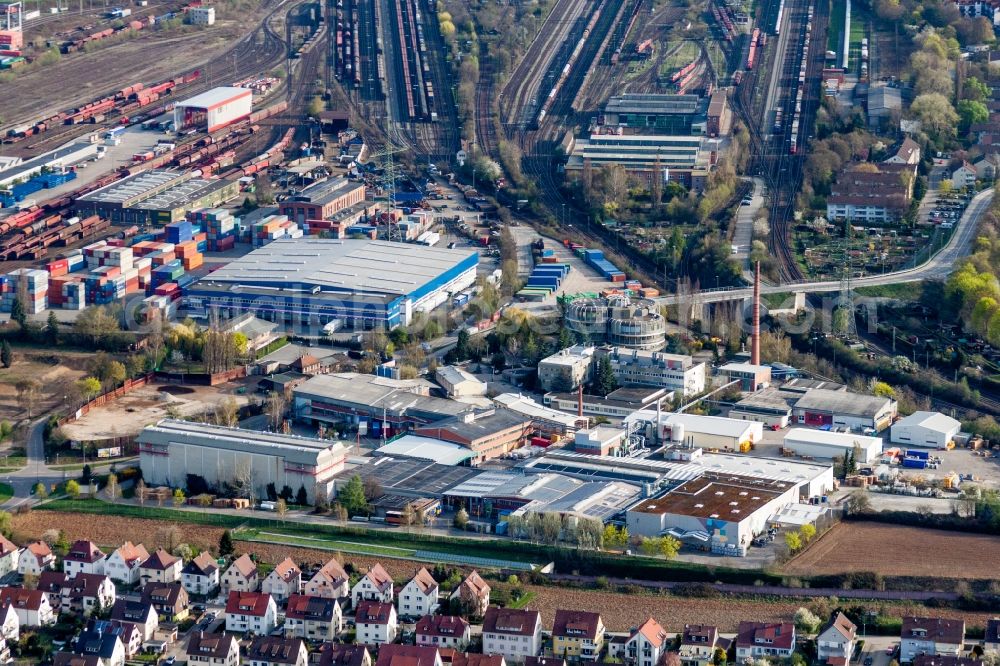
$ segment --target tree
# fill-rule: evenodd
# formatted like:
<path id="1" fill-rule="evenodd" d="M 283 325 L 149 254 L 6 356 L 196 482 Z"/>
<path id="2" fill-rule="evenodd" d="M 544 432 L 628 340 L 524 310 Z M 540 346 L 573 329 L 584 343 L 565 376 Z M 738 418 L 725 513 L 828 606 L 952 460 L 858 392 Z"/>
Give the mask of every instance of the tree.
<path id="1" fill-rule="evenodd" d="M 844 502 L 844 512 L 848 515 L 854 515 L 872 512 L 872 506 L 867 491 L 859 490 L 850 494 Z"/>
<path id="2" fill-rule="evenodd" d="M 946 97 L 939 93 L 926 93 L 917 96 L 912 103 L 910 109 L 914 117 L 921 122 L 922 128 L 931 135 L 938 136 L 952 133 L 959 120 L 958 115 Z"/>
<path id="3" fill-rule="evenodd" d="M 22 333 L 26 331 L 27 327 L 27 317 L 23 300 L 19 294 L 13 301 L 11 308 L 11 320 L 18 324 L 19 328 Z"/>
<path id="4" fill-rule="evenodd" d="M 268 422 L 270 427 L 273 432 L 279 432 L 283 425 L 287 403 L 282 393 L 272 391 L 268 394 L 266 406 L 266 412 L 268 416 Z"/>
<path id="5" fill-rule="evenodd" d="M 801 538 L 797 532 L 790 532 L 785 534 L 785 543 L 791 553 L 795 553 L 802 548 L 802 543 Z"/>
<path id="6" fill-rule="evenodd" d="M 664 536 L 659 538 L 658 551 L 665 559 L 670 560 L 676 557 L 681 546 L 681 542 L 676 538 L 669 536 Z"/>
<path id="7" fill-rule="evenodd" d="M 114 503 L 117 500 L 121 493 L 120 487 L 118 481 L 117 474 L 111 473 L 107 476 L 107 481 L 105 487 L 105 493 L 110 502 Z"/>
<path id="8" fill-rule="evenodd" d="M 5 368 L 11 367 L 13 359 L 13 355 L 11 347 L 8 341 L 5 338 L 0 345 L 0 363 Z"/>
<path id="9" fill-rule="evenodd" d="M 597 367 L 594 378 L 594 390 L 598 396 L 605 396 L 617 389 L 619 385 L 610 360 L 607 355 L 601 355 Z"/>
<path id="10" fill-rule="evenodd" d="M 92 469 L 89 463 L 85 463 L 81 471 L 81 481 L 85 484 L 89 484 L 91 480 L 92 476 Z"/>
<path id="11" fill-rule="evenodd" d="M 464 508 L 460 508 L 456 513 L 453 520 L 453 526 L 457 529 L 462 530 L 466 530 L 469 522 L 469 516 L 467 512 Z"/>
<path id="12" fill-rule="evenodd" d="M 72 499 L 76 499 L 79 495 L 80 491 L 80 484 L 75 480 L 71 479 L 65 482 L 65 491 L 68 496 Z"/>
<path id="13" fill-rule="evenodd" d="M 456 340 L 455 352 L 458 360 L 465 360 L 469 358 L 469 343 L 470 335 L 466 329 L 462 328 L 458 332 Z"/>
<path id="14" fill-rule="evenodd" d="M 723 649 L 721 647 L 717 647 L 714 651 L 712 661 L 713 666 L 724 666 L 727 662 L 727 652 Z"/>
<path id="15" fill-rule="evenodd" d="M 962 100 L 958 102 L 957 109 L 961 122 L 963 133 L 968 131 L 971 125 L 978 123 L 985 123 L 989 118 L 989 112 L 986 106 L 982 102 L 970 100 Z"/>
<path id="16" fill-rule="evenodd" d="M 229 427 L 237 427 L 239 418 L 239 406 L 235 399 L 231 396 L 227 397 L 215 405 L 215 420 L 218 425 Z"/>
<path id="17" fill-rule="evenodd" d="M 223 557 L 228 557 L 234 553 L 234 546 L 231 533 L 229 529 L 226 529 L 220 537 L 219 546 L 219 555 Z"/>
<path id="18" fill-rule="evenodd" d="M 810 635 L 816 633 L 822 620 L 807 608 L 801 607 L 794 613 L 794 623 L 797 631 L 803 634 Z"/>
<path id="19" fill-rule="evenodd" d="M 285 515 L 287 514 L 288 508 L 287 502 L 284 499 L 280 498 L 275 502 L 275 511 L 279 518 L 284 519 Z"/>
<path id="20" fill-rule="evenodd" d="M 50 309 L 45 330 L 46 340 L 50 346 L 54 346 L 58 344 L 59 338 L 59 323 L 56 315 L 54 311 Z"/>
<path id="21" fill-rule="evenodd" d="M 44 483 L 39 482 L 34 485 L 33 489 L 33 493 L 37 499 L 45 499 L 47 495 L 47 489 Z"/>
<path id="22" fill-rule="evenodd" d="M 146 499 L 147 499 L 146 492 L 147 489 L 144 481 L 141 477 L 135 485 L 135 490 L 134 497 L 139 501 L 140 506 L 144 506 Z"/>
<path id="23" fill-rule="evenodd" d="M 308 501 L 307 492 L 304 485 L 300 485 L 300 487 L 296 494 L 295 502 L 300 506 L 304 506 L 308 505 Z"/>
<path id="24" fill-rule="evenodd" d="M 36 400 L 40 385 L 38 381 L 32 378 L 21 378 L 15 384 L 18 403 L 26 410 L 29 420 L 32 416 L 32 408 Z"/>
<path id="25" fill-rule="evenodd" d="M 174 506 L 178 508 L 182 506 L 185 502 L 185 495 L 184 491 L 180 488 L 176 488 L 173 493 L 172 501 Z"/>
<path id="26" fill-rule="evenodd" d="M 88 376 L 76 381 L 75 384 L 76 389 L 84 400 L 88 402 L 101 393 L 101 383 L 97 378 Z"/>
<path id="27" fill-rule="evenodd" d="M 816 527 L 811 524 L 805 524 L 800 527 L 799 533 L 802 540 L 803 544 L 808 544 L 815 536 L 817 532 Z"/>
<path id="28" fill-rule="evenodd" d="M 340 503 L 347 511 L 350 516 L 366 513 L 368 504 L 364 490 L 364 485 L 360 475 L 355 474 L 351 478 L 338 493 L 337 497 Z"/>

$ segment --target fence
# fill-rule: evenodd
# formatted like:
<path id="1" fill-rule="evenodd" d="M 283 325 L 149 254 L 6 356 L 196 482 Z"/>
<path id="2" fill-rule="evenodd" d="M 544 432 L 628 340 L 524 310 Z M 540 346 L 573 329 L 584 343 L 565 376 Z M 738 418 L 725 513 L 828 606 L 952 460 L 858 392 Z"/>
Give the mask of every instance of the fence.
<path id="1" fill-rule="evenodd" d="M 58 419 L 58 425 L 61 426 L 65 424 L 81 418 L 94 408 L 103 406 L 112 401 L 125 395 L 135 389 L 143 387 L 154 380 L 154 376 L 152 372 L 145 375 L 134 379 L 127 379 L 122 386 L 98 396 L 80 406 L 73 412 Z"/>
<path id="2" fill-rule="evenodd" d="M 203 386 L 214 386 L 247 376 L 247 366 L 241 366 L 230 370 L 213 373 L 200 373 L 166 372 L 159 371 L 155 373 L 156 379 L 162 382 L 180 384 L 187 384 Z"/>

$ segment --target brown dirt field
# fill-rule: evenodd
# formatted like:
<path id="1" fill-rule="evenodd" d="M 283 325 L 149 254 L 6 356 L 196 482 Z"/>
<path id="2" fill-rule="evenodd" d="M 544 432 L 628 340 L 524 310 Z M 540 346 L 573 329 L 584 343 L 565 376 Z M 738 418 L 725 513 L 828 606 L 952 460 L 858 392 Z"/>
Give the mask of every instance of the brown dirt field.
<path id="1" fill-rule="evenodd" d="M 723 631 L 735 631 L 739 622 L 748 618 L 772 621 L 791 620 L 797 608 L 808 604 L 808 600 L 778 601 L 732 598 L 699 599 L 652 593 L 625 594 L 609 591 L 526 585 L 525 588 L 537 596 L 528 606 L 541 611 L 544 625 L 550 626 L 558 608 L 582 608 L 599 612 L 610 631 L 624 631 L 652 615 L 672 633 L 682 628 L 685 623 L 715 624 Z M 37 511 L 13 516 L 13 540 L 18 544 L 39 536 L 47 529 L 63 529 L 70 540 L 87 538 L 104 547 L 113 547 L 128 539 L 155 547 L 163 530 L 172 525 L 164 521 Z M 300 564 L 320 563 L 329 560 L 332 554 L 328 551 L 236 541 L 236 551 L 254 553 L 262 562 L 275 563 L 290 555 Z M 344 560 L 363 570 L 379 561 L 395 579 L 403 579 L 413 574 L 414 561 L 346 555 Z M 203 548 L 215 549 L 223 530 L 219 528 L 177 523 L 185 542 Z M 883 612 L 895 615 L 941 613 L 917 604 L 882 604 Z M 964 619 L 969 626 L 983 626 L 992 615 L 988 613 L 969 613 L 948 609 L 947 616 Z"/>
<path id="2" fill-rule="evenodd" d="M 41 414 L 62 402 L 63 395 L 70 395 L 75 381 L 85 375 L 84 371 L 71 362 L 67 363 L 61 355 L 20 354 L 15 351 L 15 360 L 10 368 L 0 368 L 0 418 L 14 421 L 27 416 L 26 411 L 18 403 L 15 385 L 21 379 L 28 378 L 37 380 L 41 387 L 32 409 L 32 415 Z"/>
<path id="3" fill-rule="evenodd" d="M 996 575 L 995 559 L 983 555 L 1000 552 L 1000 537 L 864 522 L 839 523 L 802 553 L 785 565 L 783 572 L 790 574 L 830 574 L 861 571 L 872 571 L 885 575 L 963 578 L 990 578 Z"/>
<path id="4" fill-rule="evenodd" d="M 108 93 L 134 82 L 154 83 L 185 71 L 214 61 L 245 34 L 258 19 L 256 12 L 247 11 L 244 20 L 219 21 L 212 27 L 184 32 L 170 31 L 159 34 L 147 31 L 134 38 L 87 54 L 81 53 L 66 55 L 57 63 L 19 76 L 12 81 L 0 85 L 0 94 L 4 99 L 3 125 L 12 125 L 50 115 Z M 228 85 L 232 81 L 219 81 L 217 85 Z M 211 75 L 211 68 L 202 74 Z"/>

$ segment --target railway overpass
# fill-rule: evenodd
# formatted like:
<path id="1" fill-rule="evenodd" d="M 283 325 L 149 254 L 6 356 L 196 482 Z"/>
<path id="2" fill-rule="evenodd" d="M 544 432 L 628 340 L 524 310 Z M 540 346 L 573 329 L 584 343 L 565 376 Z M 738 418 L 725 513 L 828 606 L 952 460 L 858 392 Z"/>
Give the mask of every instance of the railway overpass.
<path id="1" fill-rule="evenodd" d="M 974 197 L 960 219 L 948 243 L 921 265 L 909 269 L 857 278 L 851 281 L 854 288 L 915 282 L 930 279 L 943 279 L 951 273 L 956 262 L 968 254 L 976 235 L 979 221 L 989 209 L 995 191 L 990 187 Z M 705 305 L 752 299 L 752 287 L 741 287 L 704 290 L 694 294 L 666 296 L 656 299 L 660 305 L 691 305 L 692 317 L 702 319 L 697 315 Z M 825 281 L 807 281 L 761 286 L 761 294 L 790 293 L 796 295 L 796 301 L 804 303 L 805 294 L 837 292 L 842 287 L 839 280 Z"/>

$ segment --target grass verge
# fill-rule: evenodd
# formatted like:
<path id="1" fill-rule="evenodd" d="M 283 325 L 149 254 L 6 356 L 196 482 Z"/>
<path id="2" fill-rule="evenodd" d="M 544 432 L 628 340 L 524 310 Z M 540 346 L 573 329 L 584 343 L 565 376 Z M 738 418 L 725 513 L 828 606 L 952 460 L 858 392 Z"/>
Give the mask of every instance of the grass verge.
<path id="1" fill-rule="evenodd" d="M 858 295 L 869 297 L 891 298 L 896 299 L 915 302 L 920 300 L 922 296 L 924 283 L 922 282 L 903 283 L 897 284 L 860 287 L 855 290 Z"/>
<path id="2" fill-rule="evenodd" d="M 0 505 L 10 499 L 14 495 L 14 491 L 11 485 L 6 483 L 0 483 Z"/>

